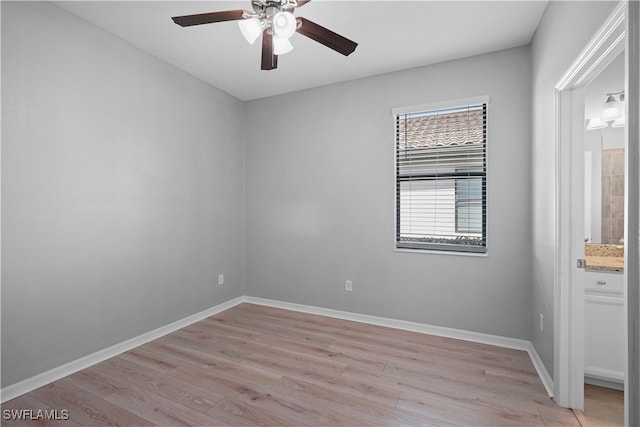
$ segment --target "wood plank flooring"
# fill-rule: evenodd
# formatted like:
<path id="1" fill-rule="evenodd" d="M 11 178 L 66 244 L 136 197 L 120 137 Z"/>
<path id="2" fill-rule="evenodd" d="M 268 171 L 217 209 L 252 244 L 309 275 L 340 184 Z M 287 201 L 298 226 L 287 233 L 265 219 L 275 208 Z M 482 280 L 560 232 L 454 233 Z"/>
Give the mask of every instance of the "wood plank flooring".
<path id="1" fill-rule="evenodd" d="M 584 413 L 587 427 L 624 427 L 624 392 L 617 390 L 585 384 L 585 409 Z"/>
<path id="2" fill-rule="evenodd" d="M 73 426 L 128 425 L 254 426 L 580 426 L 572 411 L 558 407 L 547 395 L 526 352 L 496 347 L 250 304 L 242 304 L 226 311 L 17 398 L 2 405 L 2 410 L 67 410 L 70 418 L 66 421 L 2 420 L 2 426 L 50 425 Z"/>

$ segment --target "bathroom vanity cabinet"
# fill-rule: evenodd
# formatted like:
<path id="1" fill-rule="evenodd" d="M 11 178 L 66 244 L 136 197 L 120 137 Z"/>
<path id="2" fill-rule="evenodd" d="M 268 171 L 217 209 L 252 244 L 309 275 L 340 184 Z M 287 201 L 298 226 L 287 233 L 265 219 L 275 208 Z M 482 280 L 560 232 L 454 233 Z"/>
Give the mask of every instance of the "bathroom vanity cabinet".
<path id="1" fill-rule="evenodd" d="M 585 376 L 588 383 L 590 379 L 616 383 L 622 385 L 624 381 L 625 337 L 624 299 L 623 276 L 622 272 L 586 271 L 585 276 L 586 281 L 585 286 Z"/>

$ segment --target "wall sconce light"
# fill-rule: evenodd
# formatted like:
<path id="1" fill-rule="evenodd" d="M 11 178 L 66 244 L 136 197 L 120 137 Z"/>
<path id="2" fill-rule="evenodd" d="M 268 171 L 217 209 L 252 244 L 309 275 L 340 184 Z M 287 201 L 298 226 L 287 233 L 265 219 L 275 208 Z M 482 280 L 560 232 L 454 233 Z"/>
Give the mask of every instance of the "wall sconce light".
<path id="1" fill-rule="evenodd" d="M 609 126 L 610 121 L 612 127 L 616 128 L 624 126 L 626 122 L 624 114 L 624 97 L 625 99 L 624 91 L 612 93 L 606 93 L 607 98 L 604 104 L 600 116 L 588 120 L 587 130 L 597 130 Z M 619 101 L 614 97 L 619 96 Z"/>
<path id="2" fill-rule="evenodd" d="M 604 128 L 605 128 L 609 125 L 607 123 L 603 121 L 598 117 L 591 119 L 589 119 L 587 127 L 587 130 L 596 130 Z"/>
<path id="3" fill-rule="evenodd" d="M 611 126 L 614 128 L 624 127 L 626 123 L 626 118 L 624 114 L 619 118 L 614 121 Z"/>

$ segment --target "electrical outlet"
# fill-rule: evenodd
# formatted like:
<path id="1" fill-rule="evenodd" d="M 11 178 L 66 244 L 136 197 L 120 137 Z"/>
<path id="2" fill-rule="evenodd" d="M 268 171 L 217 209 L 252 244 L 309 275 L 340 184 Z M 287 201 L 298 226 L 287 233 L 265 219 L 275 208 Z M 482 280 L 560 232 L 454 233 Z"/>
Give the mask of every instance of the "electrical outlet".
<path id="1" fill-rule="evenodd" d="M 346 280 L 345 283 L 345 291 L 350 292 L 352 291 L 352 281 L 350 280 Z"/>
<path id="2" fill-rule="evenodd" d="M 223 285 L 224 283 L 224 274 L 219 274 L 218 279 L 218 285 Z"/>
<path id="3" fill-rule="evenodd" d="M 540 313 L 539 316 L 539 327 L 541 332 L 545 331 L 544 330 L 544 318 L 542 313 Z"/>

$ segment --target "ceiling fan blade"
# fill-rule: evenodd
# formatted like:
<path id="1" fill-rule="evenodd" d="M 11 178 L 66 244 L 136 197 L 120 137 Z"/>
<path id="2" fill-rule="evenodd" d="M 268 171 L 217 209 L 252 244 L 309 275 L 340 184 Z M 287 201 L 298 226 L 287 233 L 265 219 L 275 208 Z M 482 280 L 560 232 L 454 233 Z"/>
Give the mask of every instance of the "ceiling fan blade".
<path id="1" fill-rule="evenodd" d="M 298 19 L 301 24 L 297 30 L 297 32 L 314 40 L 346 56 L 352 53 L 356 48 L 358 44 L 336 33 L 305 18 L 299 17 Z"/>
<path id="2" fill-rule="evenodd" d="M 273 35 L 264 30 L 263 34 L 262 47 L 262 51 L 261 70 L 272 70 L 277 68 L 277 56 L 273 52 Z"/>
<path id="3" fill-rule="evenodd" d="M 172 17 L 172 20 L 177 24 L 183 27 L 226 21 L 237 20 L 243 19 L 244 10 L 231 10 L 229 11 L 214 12 L 182 16 Z"/>
<path id="4" fill-rule="evenodd" d="M 301 7 L 308 3 L 308 2 L 312 0 L 297 0 L 297 4 L 296 7 Z"/>

